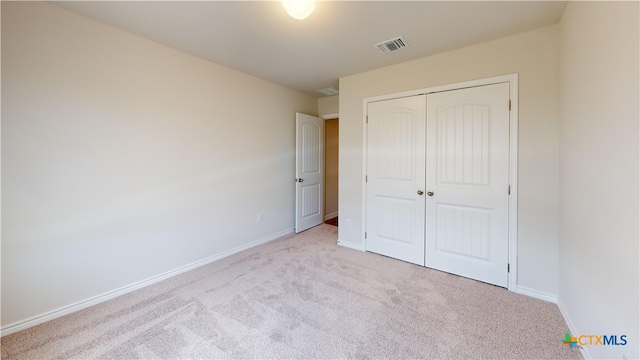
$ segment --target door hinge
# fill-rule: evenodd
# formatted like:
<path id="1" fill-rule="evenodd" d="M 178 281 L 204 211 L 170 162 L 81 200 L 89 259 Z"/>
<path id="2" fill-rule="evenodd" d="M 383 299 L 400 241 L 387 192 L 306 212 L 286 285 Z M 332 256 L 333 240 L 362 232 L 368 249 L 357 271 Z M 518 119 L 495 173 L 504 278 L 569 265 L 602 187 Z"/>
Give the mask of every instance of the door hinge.
<path id="1" fill-rule="evenodd" d="M 509 111 L 511 111 L 512 107 L 512 103 L 510 99 L 508 105 Z"/>
<path id="2" fill-rule="evenodd" d="M 366 174 L 365 178 L 365 182 L 368 182 L 368 177 Z"/>
<path id="3" fill-rule="evenodd" d="M 507 272 L 510 273 L 510 265 L 508 262 L 507 267 Z"/>
<path id="4" fill-rule="evenodd" d="M 365 234 L 365 239 L 367 239 L 367 232 L 365 232 L 365 233 L 364 236 Z"/>
<path id="5" fill-rule="evenodd" d="M 366 122 L 368 125 L 368 114 L 366 117 Z"/>
<path id="6" fill-rule="evenodd" d="M 508 185 L 508 195 L 512 194 L 511 193 L 511 185 Z"/>

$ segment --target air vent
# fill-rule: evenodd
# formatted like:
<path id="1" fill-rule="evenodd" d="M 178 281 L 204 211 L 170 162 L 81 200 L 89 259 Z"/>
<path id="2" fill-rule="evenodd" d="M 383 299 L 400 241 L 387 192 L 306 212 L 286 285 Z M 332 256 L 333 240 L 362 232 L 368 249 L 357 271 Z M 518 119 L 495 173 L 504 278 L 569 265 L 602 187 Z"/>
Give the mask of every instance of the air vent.
<path id="1" fill-rule="evenodd" d="M 380 53 L 384 54 L 395 51 L 408 46 L 407 42 L 406 42 L 402 36 L 396 38 L 384 41 L 375 45 L 374 46 L 378 49 Z"/>
<path id="2" fill-rule="evenodd" d="M 333 87 L 330 87 L 328 88 L 317 90 L 317 92 L 319 92 L 326 96 L 338 95 L 339 91 Z"/>

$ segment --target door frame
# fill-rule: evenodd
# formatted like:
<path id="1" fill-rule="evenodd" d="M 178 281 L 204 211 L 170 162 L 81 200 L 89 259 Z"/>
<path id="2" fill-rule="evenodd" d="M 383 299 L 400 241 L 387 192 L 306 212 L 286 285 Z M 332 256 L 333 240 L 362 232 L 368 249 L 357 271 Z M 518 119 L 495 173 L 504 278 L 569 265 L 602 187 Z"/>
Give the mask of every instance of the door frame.
<path id="1" fill-rule="evenodd" d="M 322 203 L 323 212 L 322 221 L 323 223 L 327 220 L 324 215 L 325 207 L 324 208 L 326 197 L 325 187 L 326 183 L 324 178 L 325 174 L 325 165 L 326 161 L 324 153 L 322 158 L 323 178 L 323 194 L 322 199 L 323 205 Z M 317 117 L 323 120 L 323 128 L 326 120 L 339 119 L 339 113 L 332 113 L 330 114 L 314 116 L 316 115 L 309 115 L 312 116 Z M 297 155 L 297 142 L 296 145 L 296 171 L 295 169 L 296 175 L 296 194 L 297 192 L 297 178 L 298 180 L 297 173 L 297 166 L 298 162 Z M 296 198 L 294 206 L 294 212 L 297 219 L 297 213 L 298 209 L 297 198 Z M 323 147 L 325 146 L 324 142 L 326 141 L 326 137 L 323 136 Z M 298 229 L 295 223 L 293 230 L 294 232 Z M 296 130 L 296 139 L 297 137 L 297 128 Z"/>
<path id="2" fill-rule="evenodd" d="M 366 250 L 366 239 L 364 235 L 367 228 L 366 195 L 367 190 L 365 178 L 367 174 L 367 111 L 369 103 L 374 102 L 431 93 L 441 92 L 501 83 L 509 83 L 509 96 L 511 103 L 511 107 L 509 115 L 509 172 L 510 194 L 508 201 L 508 261 L 510 270 L 508 274 L 507 289 L 511 291 L 517 291 L 517 274 L 518 270 L 517 261 L 517 245 L 518 225 L 517 220 L 518 178 L 518 92 L 518 73 L 510 74 L 425 88 L 365 98 L 363 100 L 363 117 L 362 121 L 363 131 L 363 154 L 362 177 L 362 210 L 363 218 L 361 230 L 363 247 Z"/>

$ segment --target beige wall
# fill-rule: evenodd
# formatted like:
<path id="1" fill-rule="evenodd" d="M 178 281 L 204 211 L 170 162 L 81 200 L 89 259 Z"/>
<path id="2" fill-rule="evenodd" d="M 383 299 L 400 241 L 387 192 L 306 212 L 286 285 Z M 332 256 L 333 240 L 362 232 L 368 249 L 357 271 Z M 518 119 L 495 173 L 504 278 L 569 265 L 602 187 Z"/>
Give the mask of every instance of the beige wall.
<path id="1" fill-rule="evenodd" d="M 2 1 L 2 327 L 9 325 L 246 245 L 291 231 L 294 220 L 294 184 L 295 112 L 316 114 L 318 100 L 169 48 L 69 12 L 49 3 Z M 257 223 L 257 213 L 262 213 L 265 221 Z"/>
<path id="2" fill-rule="evenodd" d="M 328 215 L 332 217 L 338 213 L 338 181 L 339 159 L 339 119 L 330 119 L 325 121 L 325 207 L 325 217 Z"/>
<path id="3" fill-rule="evenodd" d="M 333 95 L 335 96 L 323 97 L 318 99 L 318 114 L 322 116 L 323 115 L 327 115 L 338 114 L 339 110 L 339 95 Z"/>
<path id="4" fill-rule="evenodd" d="M 639 106 L 639 63 L 639 2 L 569 2 L 560 24 L 561 44 L 560 58 L 562 106 L 561 110 L 560 163 L 560 280 L 559 303 L 573 331 L 578 334 L 627 335 L 628 344 L 624 346 L 584 346 L 591 358 L 622 359 L 624 354 L 628 359 L 640 359 L 639 324 L 640 289 L 639 242 L 640 236 L 639 223 Z"/>
<path id="5" fill-rule="evenodd" d="M 518 286 L 525 290 L 536 291 L 543 295 L 556 296 L 558 289 L 558 163 L 559 104 L 558 93 L 558 25 L 444 53 L 397 65 L 346 77 L 340 79 L 339 111 L 340 115 L 340 190 L 339 201 L 341 225 L 350 218 L 353 227 L 341 226 L 339 230 L 340 242 L 348 246 L 363 247 L 363 98 L 519 72 L 519 153 Z"/>

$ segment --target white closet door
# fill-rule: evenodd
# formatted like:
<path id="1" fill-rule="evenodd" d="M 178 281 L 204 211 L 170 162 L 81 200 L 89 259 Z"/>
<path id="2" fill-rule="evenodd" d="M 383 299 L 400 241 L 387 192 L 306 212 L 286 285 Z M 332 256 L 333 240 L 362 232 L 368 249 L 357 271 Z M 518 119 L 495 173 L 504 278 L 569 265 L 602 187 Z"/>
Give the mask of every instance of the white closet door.
<path id="1" fill-rule="evenodd" d="M 370 103 L 368 107 L 367 144 L 367 186 L 366 207 L 367 211 L 366 230 L 366 250 L 424 266 L 425 227 L 425 197 L 424 193 L 425 175 L 425 145 L 426 95 L 417 96 Z"/>
<path id="2" fill-rule="evenodd" d="M 500 286 L 507 287 L 508 240 L 509 130 L 509 83 L 504 83 L 430 94 L 427 97 L 426 230 L 426 266 Z"/>

